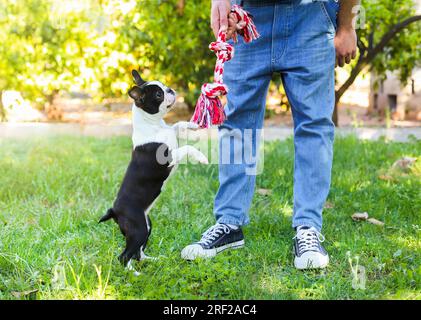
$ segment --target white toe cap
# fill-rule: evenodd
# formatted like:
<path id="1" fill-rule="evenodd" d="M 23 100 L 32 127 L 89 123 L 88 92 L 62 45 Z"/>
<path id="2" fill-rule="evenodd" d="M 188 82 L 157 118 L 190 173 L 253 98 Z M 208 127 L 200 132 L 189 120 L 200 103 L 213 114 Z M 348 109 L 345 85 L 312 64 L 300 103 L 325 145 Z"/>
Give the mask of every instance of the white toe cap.
<path id="1" fill-rule="evenodd" d="M 207 258 L 211 257 L 215 255 L 216 254 L 212 252 L 215 250 L 207 250 L 203 249 L 201 245 L 197 244 L 193 244 L 184 248 L 181 253 L 181 257 L 186 260 L 193 260 L 197 258 Z"/>

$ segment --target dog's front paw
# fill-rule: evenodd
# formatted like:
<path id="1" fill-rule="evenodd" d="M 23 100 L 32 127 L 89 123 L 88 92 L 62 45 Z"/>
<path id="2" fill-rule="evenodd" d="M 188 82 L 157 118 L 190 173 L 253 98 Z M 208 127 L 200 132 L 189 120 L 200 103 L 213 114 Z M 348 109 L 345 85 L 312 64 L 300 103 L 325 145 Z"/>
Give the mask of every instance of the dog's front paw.
<path id="1" fill-rule="evenodd" d="M 207 158 L 202 152 L 198 151 L 195 155 L 194 157 L 197 162 L 204 164 L 209 164 L 209 162 Z"/>
<path id="2" fill-rule="evenodd" d="M 195 130 L 199 128 L 199 127 L 196 123 L 184 121 L 180 121 L 173 125 L 172 128 L 180 133 L 182 133 L 188 130 Z"/>
<path id="3" fill-rule="evenodd" d="M 195 123 L 191 122 L 187 122 L 187 129 L 195 130 L 199 129 L 199 125 Z"/>
<path id="4" fill-rule="evenodd" d="M 178 164 L 178 162 L 176 158 L 173 158 L 171 162 L 169 163 L 168 167 L 172 167 Z"/>

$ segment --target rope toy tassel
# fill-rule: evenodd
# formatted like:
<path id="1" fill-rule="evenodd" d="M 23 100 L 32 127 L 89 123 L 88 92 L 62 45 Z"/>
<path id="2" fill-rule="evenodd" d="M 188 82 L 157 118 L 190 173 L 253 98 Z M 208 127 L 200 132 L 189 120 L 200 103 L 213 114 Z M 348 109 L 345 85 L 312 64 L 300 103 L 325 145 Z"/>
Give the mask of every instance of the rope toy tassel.
<path id="1" fill-rule="evenodd" d="M 238 24 L 245 24 L 243 28 L 239 31 L 239 34 L 243 36 L 244 40 L 245 43 L 249 43 L 253 41 L 253 40 L 257 40 L 260 36 L 252 19 L 252 15 L 243 9 L 242 8 L 241 6 L 237 5 L 233 5 L 231 12 L 235 14 L 237 18 L 238 22 Z M 233 38 L 234 42 L 237 43 L 238 41 L 236 34 L 235 34 Z"/>
<path id="2" fill-rule="evenodd" d="M 223 84 L 215 85 L 216 83 L 207 83 L 202 86 L 201 93 L 196 105 L 195 111 L 191 120 L 193 122 L 199 125 L 200 128 L 208 128 L 214 125 L 218 125 L 222 123 L 225 119 L 225 115 L 221 101 L 218 95 L 225 95 L 227 92 L 227 87 Z"/>
<path id="3" fill-rule="evenodd" d="M 234 54 L 234 50 L 233 46 L 226 42 L 226 31 L 220 29 L 217 40 L 209 45 L 210 50 L 216 53 L 217 59 L 214 72 L 214 83 L 204 83 L 201 89 L 201 94 L 196 104 L 195 111 L 190 121 L 199 125 L 200 128 L 208 128 L 214 125 L 218 125 L 222 124 L 226 117 L 221 101 L 219 97 L 228 94 L 228 88 L 223 82 L 224 64 L 233 58 Z M 233 5 L 231 12 L 235 14 L 238 20 L 238 25 L 244 26 L 238 33 L 243 36 L 245 42 L 248 43 L 260 37 L 253 22 L 250 14 L 237 5 Z M 237 37 L 235 34 L 233 39 L 236 44 Z"/>

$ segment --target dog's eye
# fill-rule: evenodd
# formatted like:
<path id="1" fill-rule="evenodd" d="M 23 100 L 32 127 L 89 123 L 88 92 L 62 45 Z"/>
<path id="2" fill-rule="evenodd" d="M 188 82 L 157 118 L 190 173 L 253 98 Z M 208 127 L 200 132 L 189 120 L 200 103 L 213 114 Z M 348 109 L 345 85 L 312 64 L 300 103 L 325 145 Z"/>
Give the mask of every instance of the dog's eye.
<path id="1" fill-rule="evenodd" d="M 162 92 L 157 92 L 156 95 L 157 98 L 162 98 Z"/>

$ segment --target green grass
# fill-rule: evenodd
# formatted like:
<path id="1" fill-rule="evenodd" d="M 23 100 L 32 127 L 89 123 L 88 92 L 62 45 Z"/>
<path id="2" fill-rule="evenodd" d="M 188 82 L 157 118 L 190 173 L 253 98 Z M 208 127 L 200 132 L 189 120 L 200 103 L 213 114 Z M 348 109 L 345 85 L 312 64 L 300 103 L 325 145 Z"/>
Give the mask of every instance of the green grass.
<path id="1" fill-rule="evenodd" d="M 0 299 L 16 299 L 22 291 L 39 290 L 33 295 L 21 294 L 23 298 L 52 299 L 86 299 L 90 298 L 147 299 L 171 298 L 192 299 L 371 299 L 385 298 L 421 299 L 421 168 L 420 159 L 409 173 L 394 173 L 392 180 L 380 180 L 379 175 L 387 173 L 393 162 L 403 156 L 421 156 L 421 142 L 393 143 L 384 141 L 362 142 L 352 137 L 337 140 L 331 193 L 328 202 L 334 206 L 324 212 L 325 245 L 331 257 L 331 265 L 324 271 L 300 272 L 292 267 L 292 176 L 293 150 L 292 140 L 266 145 L 264 173 L 257 178 L 258 188 L 272 189 L 273 194 L 269 197 L 256 194 L 251 211 L 251 224 L 245 228 L 246 247 L 241 250 L 226 252 L 210 261 L 185 262 L 179 258 L 181 249 L 199 236 L 213 221 L 213 197 L 218 187 L 217 166 L 182 165 L 171 180 L 151 213 L 154 229 L 147 252 L 151 256 L 162 256 L 159 261 L 148 261 L 135 264 L 141 275 L 136 277 L 125 271 L 116 260 L 123 247 L 123 238 L 115 223 L 97 224 L 98 219 L 112 203 L 129 160 L 131 147 L 129 138 L 98 139 L 64 137 L 29 141 L 7 140 L 0 142 Z M 353 289 L 351 268 L 347 256 L 347 252 L 366 269 L 366 289 Z M 364 211 L 386 223 L 384 227 L 352 221 L 351 214 Z"/>

